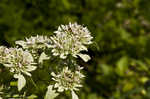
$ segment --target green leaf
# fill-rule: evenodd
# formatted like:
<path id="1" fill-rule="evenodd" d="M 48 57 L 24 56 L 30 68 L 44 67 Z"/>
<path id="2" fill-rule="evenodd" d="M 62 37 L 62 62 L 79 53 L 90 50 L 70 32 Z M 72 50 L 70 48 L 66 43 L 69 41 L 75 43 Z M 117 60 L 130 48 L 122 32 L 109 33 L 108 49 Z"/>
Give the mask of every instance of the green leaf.
<path id="1" fill-rule="evenodd" d="M 147 71 L 148 73 L 149 69 L 148 66 L 143 62 L 140 60 L 133 60 L 135 61 L 137 65 L 137 69 L 140 70 Z"/>
<path id="2" fill-rule="evenodd" d="M 53 99 L 59 95 L 58 92 L 57 94 L 55 90 L 52 90 L 53 86 L 54 85 L 50 85 L 49 84 L 48 89 L 47 91 L 44 99 Z"/>
<path id="3" fill-rule="evenodd" d="M 126 82 L 128 83 L 125 83 L 124 87 L 123 85 L 123 90 L 124 92 L 128 92 L 129 90 L 133 89 L 134 86 L 135 85 L 130 82 Z"/>
<path id="4" fill-rule="evenodd" d="M 37 96 L 33 94 L 30 96 L 28 96 L 28 99 L 33 99 L 37 98 Z"/>
<path id="5" fill-rule="evenodd" d="M 13 98 L 18 98 L 19 96 L 19 94 L 15 94 L 14 96 L 13 94 Z"/>
<path id="6" fill-rule="evenodd" d="M 4 86 L 2 84 L 0 87 L 0 93 L 4 88 Z"/>
<path id="7" fill-rule="evenodd" d="M 12 81 L 11 83 L 10 81 L 10 86 L 17 86 L 17 82 L 16 81 Z"/>
<path id="8" fill-rule="evenodd" d="M 125 56 L 124 56 L 117 62 L 117 66 L 116 71 L 118 75 L 123 76 L 124 75 L 126 70 L 127 70 L 128 66 L 128 58 Z"/>
<path id="9" fill-rule="evenodd" d="M 99 68 L 100 67 L 101 67 L 99 70 L 100 73 L 100 70 L 105 74 L 103 75 L 108 75 L 112 73 L 112 67 L 110 65 L 106 64 L 100 64 Z M 97 71 L 98 71 L 98 70 L 97 69 Z"/>

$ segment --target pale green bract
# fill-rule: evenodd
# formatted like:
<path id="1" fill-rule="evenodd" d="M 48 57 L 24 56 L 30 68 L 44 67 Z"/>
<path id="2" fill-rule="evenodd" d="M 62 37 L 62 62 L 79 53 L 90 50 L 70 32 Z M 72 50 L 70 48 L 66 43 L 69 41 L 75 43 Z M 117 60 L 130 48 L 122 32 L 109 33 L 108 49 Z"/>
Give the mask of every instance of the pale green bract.
<path id="1" fill-rule="evenodd" d="M 71 91 L 72 95 L 72 99 L 79 99 L 75 92 L 73 91 Z"/>
<path id="2" fill-rule="evenodd" d="M 19 74 L 15 74 L 14 77 L 15 78 L 19 79 L 18 80 L 18 91 L 22 91 L 20 90 L 25 86 L 26 82 L 26 81 L 23 75 Z"/>
<path id="3" fill-rule="evenodd" d="M 56 93 L 56 91 L 52 89 L 53 87 L 53 85 L 50 85 L 46 88 L 48 89 L 44 98 L 45 99 L 53 99 L 59 95 L 60 94 Z"/>
<path id="4" fill-rule="evenodd" d="M 43 63 L 43 60 L 47 60 L 51 58 L 49 56 L 44 53 L 46 52 L 44 52 L 40 55 L 39 59 L 39 63 Z"/>
<path id="5" fill-rule="evenodd" d="M 77 54 L 86 62 L 91 59 L 89 55 L 85 54 Z"/>

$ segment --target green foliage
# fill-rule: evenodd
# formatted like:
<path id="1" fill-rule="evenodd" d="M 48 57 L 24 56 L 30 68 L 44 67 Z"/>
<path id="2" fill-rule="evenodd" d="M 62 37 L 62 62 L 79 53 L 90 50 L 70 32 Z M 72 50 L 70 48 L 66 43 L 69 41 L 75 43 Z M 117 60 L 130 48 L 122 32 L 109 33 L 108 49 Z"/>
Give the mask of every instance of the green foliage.
<path id="1" fill-rule="evenodd" d="M 81 24 L 85 24 L 89 29 L 94 37 L 96 44 L 90 47 L 89 53 L 92 58 L 89 62 L 85 64 L 79 61 L 81 65 L 85 66 L 85 70 L 86 78 L 84 86 L 78 95 L 82 99 L 150 99 L 150 52 L 150 48 L 149 44 L 150 40 L 150 7 L 149 9 L 150 1 L 148 0 L 0 0 L 0 30 L 1 34 L 0 39 L 0 45 L 13 46 L 15 41 L 22 39 L 27 36 L 28 37 L 38 34 L 47 35 L 52 35 L 52 31 L 57 29 L 57 26 L 61 24 L 68 24 L 69 21 L 74 22 L 76 21 Z M 46 91 L 49 84 L 50 75 L 50 71 L 49 66 L 56 66 L 52 64 L 58 61 L 54 60 L 53 61 L 44 63 L 44 68 L 38 69 L 32 73 L 33 79 L 38 87 L 37 89 L 34 85 L 30 79 L 27 83 L 27 96 L 34 94 L 39 98 L 36 99 L 43 99 Z M 11 87 L 4 91 L 8 96 L 12 96 L 18 92 L 15 86 L 15 81 L 10 75 L 7 70 L 0 66 L 0 85 L 2 84 L 11 85 Z M 67 99 L 69 96 L 62 95 L 57 98 L 60 99 Z M 20 96 L 24 94 L 22 90 L 19 94 Z M 13 81 L 10 83 L 8 82 Z"/>

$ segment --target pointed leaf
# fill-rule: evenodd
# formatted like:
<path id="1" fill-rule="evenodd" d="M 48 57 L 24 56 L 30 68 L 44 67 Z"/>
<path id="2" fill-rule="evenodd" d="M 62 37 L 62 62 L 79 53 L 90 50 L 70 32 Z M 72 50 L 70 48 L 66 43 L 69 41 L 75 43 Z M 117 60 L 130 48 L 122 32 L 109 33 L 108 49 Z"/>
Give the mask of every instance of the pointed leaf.
<path id="1" fill-rule="evenodd" d="M 122 76 L 126 74 L 125 73 L 128 68 L 128 57 L 124 56 L 123 57 L 119 59 L 116 65 L 117 65 L 116 71 L 118 75 Z"/>

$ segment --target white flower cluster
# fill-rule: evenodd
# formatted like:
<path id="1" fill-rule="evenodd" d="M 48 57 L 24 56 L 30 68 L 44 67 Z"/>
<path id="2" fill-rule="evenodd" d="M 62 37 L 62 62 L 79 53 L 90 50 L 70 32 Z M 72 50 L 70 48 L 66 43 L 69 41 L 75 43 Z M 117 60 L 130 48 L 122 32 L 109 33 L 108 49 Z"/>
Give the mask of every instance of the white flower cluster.
<path id="1" fill-rule="evenodd" d="M 58 91 L 59 92 L 63 92 L 65 90 L 69 90 L 74 91 L 72 90 L 78 91 L 79 89 L 77 88 L 82 87 L 81 83 L 81 79 L 84 77 L 85 77 L 80 71 L 82 68 L 79 67 L 79 70 L 77 70 L 74 72 L 72 72 L 72 71 L 67 68 L 69 67 L 64 67 L 62 71 L 63 72 L 61 72 L 57 74 L 56 74 L 53 72 L 50 74 L 54 77 L 52 78 L 56 83 L 54 86 L 54 88 L 58 88 L 57 92 Z"/>
<path id="2" fill-rule="evenodd" d="M 36 66 L 33 65 L 35 64 L 32 56 L 28 51 L 23 51 L 20 47 L 19 49 L 15 48 L 5 48 L 5 51 L 4 49 L 2 55 L 4 55 L 3 58 L 2 64 L 7 67 L 10 68 L 10 72 L 13 72 L 15 74 L 23 73 L 29 76 L 30 76 L 32 75 L 28 72 L 32 71 L 36 69 Z"/>
<path id="3" fill-rule="evenodd" d="M 86 55 L 81 55 L 80 51 L 87 51 L 87 49 L 86 45 L 88 45 L 92 43 L 92 41 L 91 41 L 93 37 L 92 38 L 91 34 L 87 28 L 82 26 L 83 25 L 78 25 L 77 23 L 71 24 L 73 23 L 69 23 L 69 25 L 63 25 L 59 26 L 57 31 L 54 32 L 56 35 L 52 37 L 51 36 L 52 44 L 50 47 L 53 48 L 52 51 L 53 55 L 56 56 L 60 56 L 60 58 L 65 59 L 69 54 L 73 56 L 74 57 L 80 56 L 84 61 L 87 61 L 91 58 L 88 55 L 84 56 Z"/>
<path id="4" fill-rule="evenodd" d="M 62 71 L 56 74 L 53 72 L 51 73 L 52 77 L 52 78 L 55 82 L 55 84 L 54 85 L 50 85 L 48 86 L 48 90 L 46 94 L 46 99 L 51 99 L 47 97 L 51 97 L 47 95 L 51 93 L 53 93 L 52 96 L 56 96 L 54 98 L 59 95 L 58 94 L 57 92 L 60 92 L 58 93 L 69 90 L 70 92 L 71 90 L 72 95 L 72 99 L 78 99 L 78 97 L 75 92 L 75 91 L 79 91 L 79 88 L 82 87 L 82 83 L 81 85 L 82 79 L 85 77 L 80 71 L 84 68 L 79 66 L 78 67 L 76 70 L 72 71 L 67 67 L 69 66 L 65 66 Z M 54 89 L 54 90 L 52 89 L 53 87 Z"/>
<path id="5" fill-rule="evenodd" d="M 55 71 L 51 73 L 53 79 L 55 83 L 54 85 L 50 85 L 48 86 L 48 90 L 46 93 L 45 99 L 54 99 L 61 92 L 68 90 L 72 92 L 72 99 L 78 99 L 78 97 L 74 91 L 78 91 L 81 86 L 82 88 L 82 83 L 81 85 L 82 80 L 85 76 L 80 72 L 83 68 L 77 65 L 77 64 L 74 58 L 81 57 L 86 63 L 89 59 L 90 61 L 90 56 L 86 54 L 82 54 L 81 52 L 84 51 L 88 51 L 87 46 L 88 45 L 92 44 L 92 38 L 91 34 L 87 28 L 77 24 L 78 23 L 69 23 L 69 25 L 63 25 L 59 26 L 57 31 L 54 31 L 55 35 L 50 37 L 44 36 L 36 36 L 28 38 L 25 39 L 25 41 L 21 40 L 15 42 L 16 44 L 21 46 L 23 48 L 17 48 L 19 47 L 13 48 L 9 48 L 2 46 L 0 46 L 0 63 L 2 64 L 9 69 L 10 72 L 14 74 L 14 78 L 18 78 L 18 89 L 19 91 L 25 86 L 26 82 L 24 75 L 30 76 L 31 78 L 31 74 L 30 72 L 35 70 L 37 67 L 34 65 L 38 65 L 37 64 L 41 66 L 43 64 L 38 64 L 43 62 L 43 60 L 51 59 L 51 56 L 46 54 L 47 50 L 55 56 L 59 56 L 60 60 L 65 59 L 63 64 L 62 71 L 58 72 L 59 73 L 54 73 Z M 68 56 L 72 56 L 73 57 L 68 57 Z M 63 61 L 58 61 L 61 62 Z"/>
<path id="6" fill-rule="evenodd" d="M 30 76 L 31 76 L 30 72 L 36 69 L 36 66 L 33 65 L 35 65 L 34 60 L 31 54 L 27 51 L 25 51 L 21 48 L 8 48 L 1 46 L 0 49 L 0 63 L 4 65 L 5 67 L 9 68 L 10 72 L 12 72 L 14 74 L 14 78 L 18 78 L 18 82 L 20 78 L 17 77 L 22 77 L 24 81 L 25 84 L 25 77 L 24 79 L 23 74 Z M 19 87 L 21 86 L 19 85 L 18 84 L 18 89 L 21 90 L 24 86 Z"/>
<path id="7" fill-rule="evenodd" d="M 52 52 L 54 56 L 58 56 L 62 59 L 66 59 L 70 55 L 76 58 L 77 58 L 77 56 L 81 57 L 86 63 L 89 59 L 90 61 L 90 56 L 86 54 L 82 54 L 81 51 L 86 51 L 88 50 L 86 46 L 92 44 L 92 41 L 90 41 L 94 38 L 91 35 L 91 34 L 87 28 L 82 26 L 83 25 L 79 25 L 76 23 L 69 23 L 69 25 L 63 25 L 59 26 L 57 31 L 53 32 L 55 33 L 55 35 L 51 37 L 50 36 L 52 44 L 48 46 L 53 49 L 52 50 L 51 52 Z M 72 99 L 78 99 L 78 97 L 75 93 L 74 91 L 77 91 L 79 87 L 82 87 L 81 82 L 81 81 L 84 76 L 80 71 L 83 68 L 79 67 L 78 66 L 78 70 L 71 71 L 68 67 L 69 66 L 64 66 L 63 70 L 60 72 L 56 74 L 53 72 L 50 74 L 54 77 L 52 79 L 56 82 L 54 86 L 53 85 L 54 89 L 57 89 L 57 92 L 61 92 L 62 92 L 66 90 L 70 90 L 72 93 Z M 49 92 L 53 92 L 53 95 L 56 96 L 57 96 L 58 93 L 56 93 L 56 91 L 52 90 L 52 86 L 50 85 L 48 89 Z M 74 66 L 77 66 L 74 64 L 73 62 Z"/>

